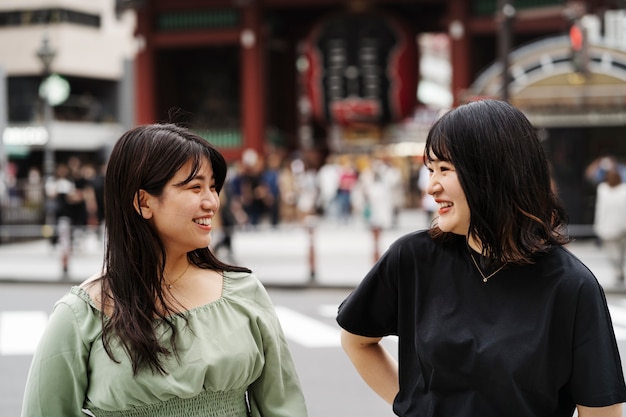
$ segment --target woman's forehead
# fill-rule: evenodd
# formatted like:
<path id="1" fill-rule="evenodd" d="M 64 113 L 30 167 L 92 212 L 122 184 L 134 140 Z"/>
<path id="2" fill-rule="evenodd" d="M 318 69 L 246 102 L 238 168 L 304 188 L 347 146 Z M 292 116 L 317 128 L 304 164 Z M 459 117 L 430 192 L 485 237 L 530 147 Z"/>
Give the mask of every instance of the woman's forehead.
<path id="1" fill-rule="evenodd" d="M 196 162 L 194 158 L 189 159 L 184 165 L 182 165 L 175 175 L 175 178 L 184 178 L 182 179 L 198 176 L 212 176 L 213 172 L 212 165 L 210 161 L 207 157 L 204 156 L 199 159 L 197 164 L 197 168 L 194 173 L 194 168 L 196 168 Z"/>
<path id="2" fill-rule="evenodd" d="M 427 162 L 449 162 L 449 158 L 446 158 L 446 155 L 440 155 L 436 154 L 434 150 L 431 147 L 425 155 L 425 158 Z"/>

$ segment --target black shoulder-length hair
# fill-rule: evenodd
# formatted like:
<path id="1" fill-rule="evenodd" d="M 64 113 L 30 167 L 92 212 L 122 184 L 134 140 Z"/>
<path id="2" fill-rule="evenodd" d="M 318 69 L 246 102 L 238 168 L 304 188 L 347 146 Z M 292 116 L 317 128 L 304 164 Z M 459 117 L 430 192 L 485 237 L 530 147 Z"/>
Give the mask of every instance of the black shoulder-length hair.
<path id="1" fill-rule="evenodd" d="M 470 211 L 469 233 L 482 243 L 482 254 L 494 263 L 528 264 L 533 262 L 533 255 L 544 251 L 551 246 L 565 244 L 570 241 L 566 233 L 567 215 L 553 189 L 549 166 L 541 143 L 533 126 L 522 112 L 505 101 L 495 100 L 481 100 L 462 105 L 446 113 L 432 126 L 427 137 L 424 154 L 425 162 L 432 156 L 453 164 L 466 197 Z M 444 241 L 450 234 L 440 230 L 435 221 L 430 230 L 431 237 Z"/>
<path id="2" fill-rule="evenodd" d="M 172 124 L 151 124 L 133 128 L 122 135 L 114 146 L 107 165 L 104 186 L 104 207 L 106 238 L 103 274 L 100 280 L 102 289 L 102 304 L 112 307 L 111 317 L 105 320 L 103 314 L 103 342 L 108 355 L 114 360 L 111 348 L 111 339 L 116 338 L 130 356 L 135 375 L 143 366 L 164 374 L 161 357 L 176 352 L 176 330 L 171 319 L 176 313 L 163 294 L 163 276 L 166 254 L 163 243 L 154 229 L 135 209 L 134 203 L 142 189 L 155 196 L 160 196 L 165 186 L 187 162 L 192 161 L 192 169 L 186 181 L 192 181 L 205 157 L 211 163 L 217 191 L 221 191 L 226 177 L 227 165 L 219 151 L 204 139 L 185 128 Z M 201 268 L 223 271 L 251 272 L 246 268 L 229 265 L 222 262 L 206 247 L 187 253 L 189 261 Z M 159 343 L 157 333 L 154 327 L 156 317 L 170 327 L 171 350 Z"/>

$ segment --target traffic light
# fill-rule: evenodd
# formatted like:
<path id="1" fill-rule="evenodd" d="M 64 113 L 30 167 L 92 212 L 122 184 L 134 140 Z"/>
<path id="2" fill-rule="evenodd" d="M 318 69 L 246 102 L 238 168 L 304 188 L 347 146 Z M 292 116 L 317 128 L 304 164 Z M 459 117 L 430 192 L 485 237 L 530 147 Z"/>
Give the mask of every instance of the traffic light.
<path id="1" fill-rule="evenodd" d="M 584 74 L 588 72 L 588 53 L 587 40 L 585 28 L 581 25 L 580 21 L 574 21 L 571 26 L 569 32 L 569 37 L 571 49 L 571 60 L 575 72 Z"/>

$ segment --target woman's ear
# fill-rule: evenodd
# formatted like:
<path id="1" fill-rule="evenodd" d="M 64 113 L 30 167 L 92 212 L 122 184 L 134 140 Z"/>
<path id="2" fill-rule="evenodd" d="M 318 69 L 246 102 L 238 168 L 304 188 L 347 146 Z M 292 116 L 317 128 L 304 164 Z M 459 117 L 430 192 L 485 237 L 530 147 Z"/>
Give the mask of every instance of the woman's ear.
<path id="1" fill-rule="evenodd" d="M 133 203 L 134 207 L 138 214 L 142 216 L 145 219 L 149 219 L 152 217 L 153 213 L 150 207 L 150 201 L 152 196 L 146 191 L 141 188 L 136 194 Z"/>

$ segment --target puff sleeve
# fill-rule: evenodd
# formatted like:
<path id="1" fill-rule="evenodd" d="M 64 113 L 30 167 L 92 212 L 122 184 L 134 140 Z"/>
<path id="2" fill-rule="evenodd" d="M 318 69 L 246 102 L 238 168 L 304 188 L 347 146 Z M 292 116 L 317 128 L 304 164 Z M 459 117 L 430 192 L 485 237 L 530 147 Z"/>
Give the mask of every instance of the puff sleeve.
<path id="1" fill-rule="evenodd" d="M 78 300 L 73 295 L 67 295 L 56 304 L 32 360 L 28 376 L 23 400 L 22 417 L 62 416 L 67 417 L 85 417 L 82 411 L 88 382 L 87 369 L 87 364 L 89 348 L 82 338 L 86 331 L 85 326 L 90 327 L 94 322 L 84 315 L 92 314 L 88 305 L 80 301 L 67 303 L 66 300 Z"/>
<path id="2" fill-rule="evenodd" d="M 263 355 L 265 362 L 260 375 L 252 384 L 249 389 L 249 397 L 252 417 L 307 417 L 307 412 L 304 398 L 293 360 L 276 313 L 265 290 L 261 286 L 257 292 L 256 302 L 261 307 L 264 314 L 260 315 L 258 324 L 262 339 Z"/>

